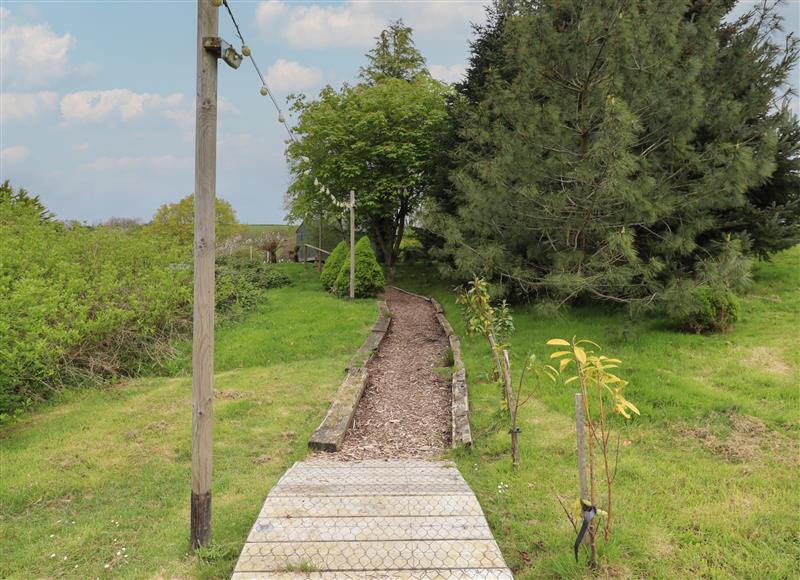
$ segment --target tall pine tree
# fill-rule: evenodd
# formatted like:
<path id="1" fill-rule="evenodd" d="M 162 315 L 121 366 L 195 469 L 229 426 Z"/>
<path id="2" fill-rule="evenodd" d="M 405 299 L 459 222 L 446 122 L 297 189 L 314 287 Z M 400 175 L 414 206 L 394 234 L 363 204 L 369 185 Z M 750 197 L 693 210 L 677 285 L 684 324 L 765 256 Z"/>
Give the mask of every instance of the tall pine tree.
<path id="1" fill-rule="evenodd" d="M 794 122 L 776 107 L 775 99 L 798 55 L 795 40 L 780 48 L 770 38 L 780 22 L 756 10 L 734 22 L 724 21 L 733 3 L 596 0 L 497 0 L 475 44 L 467 79 L 460 87 L 464 99 L 453 108 L 459 133 L 451 189 L 443 188 L 428 222 L 444 241 L 444 252 L 460 276 L 479 273 L 501 277 L 516 290 L 562 303 L 583 297 L 629 302 L 649 302 L 668 293 L 677 282 L 713 272 L 728 286 L 745 277 L 747 265 L 740 253 L 750 250 L 768 254 L 796 241 L 796 194 L 787 189 L 796 177 L 797 134 L 790 132 Z M 773 179 L 783 159 L 782 178 Z"/>

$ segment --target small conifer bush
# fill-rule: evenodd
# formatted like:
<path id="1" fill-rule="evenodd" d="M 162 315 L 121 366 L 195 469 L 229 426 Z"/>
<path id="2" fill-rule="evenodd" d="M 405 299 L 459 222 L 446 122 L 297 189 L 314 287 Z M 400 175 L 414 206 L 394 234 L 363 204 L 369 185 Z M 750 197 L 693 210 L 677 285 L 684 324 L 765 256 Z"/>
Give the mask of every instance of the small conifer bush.
<path id="1" fill-rule="evenodd" d="M 739 318 L 739 301 L 735 293 L 728 289 L 723 287 L 702 284 L 695 287 L 680 298 L 667 302 L 667 314 L 682 328 L 696 333 L 717 332 L 727 332 Z"/>
<path id="2" fill-rule="evenodd" d="M 376 257 L 368 238 L 364 236 L 357 243 L 355 249 L 355 297 L 361 297 L 374 296 L 383 290 L 385 283 L 384 273 Z M 347 296 L 349 292 L 350 268 L 349 259 L 341 266 L 337 277 L 334 283 L 333 291 L 340 296 Z"/>
<path id="3" fill-rule="evenodd" d="M 334 284 L 343 264 L 349 264 L 349 250 L 346 241 L 341 241 L 334 249 L 325 262 L 321 274 L 320 279 L 324 288 L 332 292 Z"/>

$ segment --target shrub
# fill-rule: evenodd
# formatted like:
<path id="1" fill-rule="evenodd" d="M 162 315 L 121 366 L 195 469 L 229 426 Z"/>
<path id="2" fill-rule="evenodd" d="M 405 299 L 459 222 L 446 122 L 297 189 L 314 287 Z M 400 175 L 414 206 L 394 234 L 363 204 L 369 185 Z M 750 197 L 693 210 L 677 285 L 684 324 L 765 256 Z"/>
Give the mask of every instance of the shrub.
<path id="1" fill-rule="evenodd" d="M 253 308 L 260 302 L 264 300 L 264 294 L 267 289 L 290 285 L 290 280 L 286 274 L 275 269 L 259 259 L 251 259 L 245 256 L 223 256 L 216 259 L 216 311 L 223 318 L 231 318 L 239 316 Z"/>
<path id="2" fill-rule="evenodd" d="M 385 283 L 384 273 L 376 258 L 368 237 L 364 236 L 357 242 L 355 249 L 355 297 L 362 297 L 373 296 L 383 290 Z M 350 268 L 349 261 L 346 261 L 341 267 L 335 280 L 333 290 L 339 296 L 349 296 Z"/>
<path id="3" fill-rule="evenodd" d="M 415 231 L 408 229 L 403 238 L 400 245 L 400 260 L 404 263 L 411 263 L 423 260 L 426 256 L 425 250 Z"/>
<path id="4" fill-rule="evenodd" d="M 349 264 L 349 251 L 347 242 L 341 241 L 334 249 L 325 262 L 321 274 L 320 279 L 324 288 L 332 292 L 334 284 L 343 264 Z"/>
<path id="5" fill-rule="evenodd" d="M 64 386 L 92 379 L 134 374 L 169 356 L 171 339 L 187 333 L 191 322 L 192 277 L 190 248 L 163 237 L 146 235 L 140 230 L 125 230 L 118 228 L 92 228 L 42 220 L 40 208 L 7 202 L 7 197 L 0 197 L 0 361 L 0 419 L 29 402 L 49 396 Z"/>
<path id="6" fill-rule="evenodd" d="M 666 305 L 667 315 L 682 328 L 696 333 L 713 332 L 724 332 L 730 329 L 739 317 L 739 302 L 735 294 L 725 287 L 702 284 L 689 288 L 684 288 L 683 291 L 673 290 L 669 295 Z"/>
<path id="7" fill-rule="evenodd" d="M 39 202 L 5 183 L 0 186 L 0 422 L 69 385 L 135 375 L 163 362 L 173 354 L 172 340 L 190 335 L 192 313 L 192 269 L 191 246 L 161 235 L 152 235 L 146 228 L 86 227 L 76 223 L 66 225 L 53 220 Z M 220 317 L 230 317 L 254 306 L 266 289 L 288 284 L 287 276 L 258 260 L 227 258 L 218 261 L 217 295 Z"/>

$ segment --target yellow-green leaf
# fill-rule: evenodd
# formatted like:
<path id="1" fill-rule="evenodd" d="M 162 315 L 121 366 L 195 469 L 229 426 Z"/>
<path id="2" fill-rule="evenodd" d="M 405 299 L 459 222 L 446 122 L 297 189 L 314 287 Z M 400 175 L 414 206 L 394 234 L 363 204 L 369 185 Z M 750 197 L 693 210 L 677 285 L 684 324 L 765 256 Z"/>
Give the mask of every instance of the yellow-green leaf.
<path id="1" fill-rule="evenodd" d="M 576 346 L 575 345 L 574 350 L 575 357 L 581 364 L 585 364 L 587 359 L 587 356 L 583 348 Z"/>
<path id="2" fill-rule="evenodd" d="M 551 339 L 546 343 L 547 345 L 556 346 L 570 346 L 569 342 L 563 339 Z"/>
<path id="3" fill-rule="evenodd" d="M 566 385 L 578 379 L 578 376 L 573 376 L 565 381 L 564 384 Z"/>
<path id="4" fill-rule="evenodd" d="M 563 372 L 566 367 L 572 362 L 572 359 L 566 358 L 565 358 L 560 361 L 560 371 Z"/>
<path id="5" fill-rule="evenodd" d="M 566 355 L 570 355 L 572 353 L 569 351 L 559 351 L 551 354 L 550 357 L 551 359 Z"/>

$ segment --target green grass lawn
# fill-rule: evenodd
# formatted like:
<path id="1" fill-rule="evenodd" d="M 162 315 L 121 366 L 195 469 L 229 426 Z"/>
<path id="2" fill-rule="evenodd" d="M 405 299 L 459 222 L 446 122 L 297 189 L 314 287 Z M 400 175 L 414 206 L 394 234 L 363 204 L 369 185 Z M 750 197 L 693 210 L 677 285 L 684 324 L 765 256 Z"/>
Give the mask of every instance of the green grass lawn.
<path id="1" fill-rule="evenodd" d="M 374 300 L 344 302 L 322 292 L 315 272 L 300 265 L 279 265 L 293 276 L 295 286 L 269 291 L 267 302 L 243 321 L 224 325 L 217 330 L 214 440 L 213 547 L 198 558 L 188 553 L 190 479 L 191 381 L 185 372 L 174 378 L 145 378 L 124 383 L 110 389 L 71 392 L 57 402 L 0 431 L 2 454 L 0 496 L 0 577 L 28 578 L 41 577 L 178 577 L 227 578 L 266 494 L 286 468 L 305 454 L 308 438 L 321 419 L 344 374 L 346 363 L 367 335 L 378 312 Z M 187 347 L 175 365 L 180 370 L 187 361 Z"/>
<path id="2" fill-rule="evenodd" d="M 622 428 L 623 445 L 615 488 L 615 525 L 601 575 L 674 578 L 795 578 L 800 576 L 800 471 L 800 340 L 800 247 L 756 267 L 754 288 L 742 301 L 742 318 L 730 334 L 702 336 L 674 332 L 665 320 L 654 316 L 632 322 L 623 311 L 594 307 L 573 309 L 559 318 L 541 318 L 530 308 L 514 308 L 516 331 L 512 338 L 512 365 L 518 372 L 528 352 L 547 357 L 553 349 L 544 345 L 549 338 L 588 338 L 602 344 L 605 354 L 623 359 L 622 375 L 631 381 L 626 393 L 643 414 Z M 554 495 L 559 494 L 571 505 L 578 495 L 574 421 L 574 387 L 537 385 L 535 399 L 520 411 L 522 466 L 517 472 L 511 468 L 509 426 L 500 413 L 501 389 L 488 379 L 492 364 L 486 343 L 480 338 L 461 338 L 468 375 L 474 450 L 455 453 L 457 464 L 477 494 L 506 559 L 518 578 L 577 577 L 588 575 L 585 554 L 577 565 L 571 552 L 574 533 Z M 461 316 L 452 293 L 431 270 L 404 271 L 397 283 L 408 289 L 437 296 L 458 333 L 463 335 Z M 497 493 L 500 481 L 509 486 L 505 493 Z"/>
<path id="3" fill-rule="evenodd" d="M 190 458 L 190 379 L 185 375 L 190 353 L 185 344 L 174 364 L 177 377 L 137 379 L 109 389 L 75 391 L 0 432 L 2 452 L 0 498 L 0 577 L 227 577 L 268 490 L 291 463 L 304 455 L 308 437 L 320 420 L 351 356 L 368 333 L 377 312 L 374 301 L 342 302 L 320 291 L 314 270 L 282 264 L 295 280 L 295 286 L 269 291 L 267 302 L 244 320 L 217 329 L 213 548 L 196 558 L 188 553 Z M 615 529 L 602 574 L 632 577 L 790 578 L 798 576 L 800 487 L 798 480 L 800 424 L 800 355 L 797 350 L 800 303 L 800 248 L 757 267 L 755 289 L 743 300 L 742 319 L 728 335 L 697 336 L 675 332 L 658 316 L 632 321 L 622 311 L 595 307 L 574 309 L 559 318 L 542 319 L 530 308 L 516 307 L 511 359 L 517 370 L 528 352 L 547 355 L 546 339 L 576 335 L 600 342 L 608 354 L 623 358 L 629 396 L 643 415 L 626 426 L 616 487 Z M 575 564 L 570 550 L 574 534 L 554 496 L 577 497 L 572 387 L 538 386 L 535 400 L 521 410 L 522 469 L 511 470 L 508 427 L 500 413 L 500 389 L 488 379 L 491 363 L 486 344 L 478 338 L 462 338 L 468 374 L 475 450 L 454 453 L 454 458 L 481 501 L 505 557 L 519 578 L 587 576 L 585 563 Z M 464 329 L 452 293 L 430 269 L 401 271 L 400 286 L 438 296 L 458 333 Z M 501 480 L 509 489 L 498 494 Z"/>

